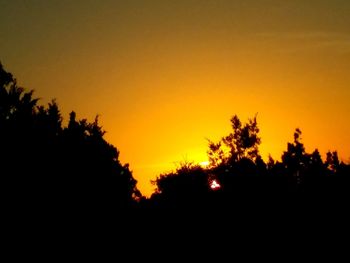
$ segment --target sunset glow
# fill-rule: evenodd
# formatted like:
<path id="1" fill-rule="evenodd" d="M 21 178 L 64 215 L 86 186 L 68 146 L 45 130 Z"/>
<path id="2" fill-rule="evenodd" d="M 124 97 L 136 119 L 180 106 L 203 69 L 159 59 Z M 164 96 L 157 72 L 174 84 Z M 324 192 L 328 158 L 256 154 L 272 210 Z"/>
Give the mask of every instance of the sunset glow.
<path id="1" fill-rule="evenodd" d="M 201 167 L 206 168 L 209 166 L 209 161 L 203 161 L 199 163 Z"/>
<path id="2" fill-rule="evenodd" d="M 288 141 L 293 141 L 293 130 L 298 127 L 303 131 L 302 139 L 308 151 L 318 147 L 323 157 L 328 150 L 337 150 L 342 161 L 350 161 L 350 25 L 350 1 L 336 0 L 284 0 L 258 1 L 232 0 L 208 1 L 189 0 L 169 1 L 165 0 L 143 1 L 81 0 L 63 1 L 1 1 L 0 6 L 0 60 L 8 71 L 14 74 L 22 87 L 35 90 L 34 95 L 41 98 L 41 103 L 46 103 L 55 97 L 66 123 L 71 110 L 76 110 L 78 118 L 87 118 L 91 121 L 99 113 L 101 126 L 107 131 L 105 139 L 119 149 L 121 163 L 128 163 L 142 193 L 149 197 L 153 190 L 150 180 L 162 173 L 175 169 L 178 163 L 186 160 L 207 168 L 208 139 L 215 141 L 231 132 L 230 119 L 236 113 L 243 122 L 258 113 L 257 118 L 262 140 L 260 151 L 266 161 L 270 153 L 277 160 L 286 149 Z M 221 186 L 214 179 L 210 188 L 217 189 Z"/>

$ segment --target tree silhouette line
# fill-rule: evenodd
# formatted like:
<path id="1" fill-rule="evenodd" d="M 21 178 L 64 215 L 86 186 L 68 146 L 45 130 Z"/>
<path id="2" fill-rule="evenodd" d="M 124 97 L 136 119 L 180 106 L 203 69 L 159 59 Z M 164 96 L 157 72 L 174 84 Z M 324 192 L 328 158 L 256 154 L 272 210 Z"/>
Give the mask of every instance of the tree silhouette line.
<path id="1" fill-rule="evenodd" d="M 54 99 L 46 106 L 38 105 L 38 99 L 33 97 L 33 91 L 27 91 L 18 85 L 15 78 L 0 65 L 0 163 L 1 189 L 5 205 L 11 210 L 61 212 L 76 213 L 89 211 L 116 214 L 120 211 L 130 210 L 152 212 L 168 210 L 173 211 L 211 211 L 215 209 L 234 211 L 252 210 L 305 209 L 348 205 L 350 181 L 350 165 L 339 160 L 337 152 L 328 152 L 324 161 L 316 148 L 311 154 L 306 151 L 301 138 L 302 133 L 300 129 L 295 130 L 293 140 L 287 144 L 287 149 L 282 154 L 280 162 L 270 157 L 266 163 L 258 152 L 261 141 L 256 115 L 245 124 L 236 115 L 231 118 L 232 132 L 217 142 L 209 141 L 208 150 L 209 165 L 205 168 L 193 163 L 185 162 L 173 172 L 162 174 L 152 181 L 156 189 L 150 198 L 143 197 L 138 189 L 128 164 L 120 164 L 118 150 L 104 139 L 104 132 L 96 117 L 92 123 L 84 119 L 78 119 L 75 112 L 70 113 L 67 126 L 63 125 L 61 113 Z"/>
<path id="2" fill-rule="evenodd" d="M 37 105 L 39 100 L 33 97 L 33 91 L 26 91 L 18 85 L 15 78 L 0 65 L 0 169 L 2 190 L 6 203 L 14 209 L 23 208 L 31 211 L 46 209 L 62 211 L 71 211 L 104 209 L 112 211 L 116 209 L 123 209 L 134 205 L 141 195 L 136 186 L 136 181 L 133 177 L 128 164 L 122 165 L 118 159 L 119 153 L 117 149 L 103 138 L 104 132 L 98 122 L 98 117 L 91 123 L 84 119 L 77 119 L 75 111 L 70 113 L 68 125 L 63 127 L 60 111 L 57 104 L 54 100 L 46 106 Z"/>

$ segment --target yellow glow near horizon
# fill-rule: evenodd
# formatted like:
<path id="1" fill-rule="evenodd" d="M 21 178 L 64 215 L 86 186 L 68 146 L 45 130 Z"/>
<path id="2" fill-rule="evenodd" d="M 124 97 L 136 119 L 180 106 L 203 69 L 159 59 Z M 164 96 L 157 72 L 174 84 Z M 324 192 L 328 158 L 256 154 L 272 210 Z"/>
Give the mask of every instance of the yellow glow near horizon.
<path id="1" fill-rule="evenodd" d="M 200 164 L 199 165 L 204 168 L 207 168 L 209 165 L 209 161 L 202 161 L 198 163 Z"/>

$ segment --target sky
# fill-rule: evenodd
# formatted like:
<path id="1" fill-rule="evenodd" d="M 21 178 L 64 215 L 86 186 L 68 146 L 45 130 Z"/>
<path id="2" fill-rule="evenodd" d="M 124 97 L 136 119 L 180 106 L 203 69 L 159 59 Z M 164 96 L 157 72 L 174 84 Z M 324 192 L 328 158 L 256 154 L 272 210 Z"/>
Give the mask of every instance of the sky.
<path id="1" fill-rule="evenodd" d="M 34 89 L 42 104 L 56 98 L 66 121 L 70 111 L 75 109 L 78 117 L 93 120 L 97 113 L 100 117 L 100 123 L 107 132 L 105 138 L 119 149 L 121 162 L 129 164 L 140 190 L 146 195 L 150 195 L 154 188 L 149 182 L 160 174 L 169 172 L 185 161 L 202 162 L 207 160 L 206 153 L 209 139 L 216 141 L 231 132 L 230 119 L 235 113 L 244 122 L 256 114 L 262 139 L 260 150 L 264 160 L 270 154 L 277 160 L 292 139 L 295 128 L 300 128 L 303 133 L 302 138 L 308 152 L 318 148 L 323 155 L 329 150 L 337 150 L 342 161 L 350 161 L 350 0 L 229 0 L 173 0 L 124 1 L 106 0 L 0 0 L 0 60 L 6 69 L 16 77 L 20 85 L 28 89 Z"/>

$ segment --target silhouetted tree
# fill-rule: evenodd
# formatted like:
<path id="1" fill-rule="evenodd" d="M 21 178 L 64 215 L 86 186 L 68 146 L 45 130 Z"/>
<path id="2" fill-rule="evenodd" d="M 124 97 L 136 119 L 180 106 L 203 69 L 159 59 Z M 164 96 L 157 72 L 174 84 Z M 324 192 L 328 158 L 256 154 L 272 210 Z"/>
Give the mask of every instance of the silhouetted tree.
<path id="1" fill-rule="evenodd" d="M 216 167 L 223 163 L 225 160 L 225 153 L 223 149 L 222 148 L 222 142 L 215 143 L 209 140 L 208 139 L 209 145 L 208 144 L 209 150 L 207 151 L 209 162 L 210 167 Z"/>
<path id="2" fill-rule="evenodd" d="M 208 197 L 210 190 L 210 179 L 206 171 L 198 165 L 186 162 L 181 164 L 176 170 L 177 171 L 166 174 L 162 174 L 153 181 L 153 184 L 157 186 L 156 191 L 152 196 L 151 200 L 155 206 L 163 208 L 182 209 L 188 208 L 195 209 L 206 207 L 208 206 Z"/>
<path id="3" fill-rule="evenodd" d="M 236 114 L 231 119 L 231 123 L 233 131 L 228 135 L 224 137 L 217 143 L 209 142 L 208 156 L 211 164 L 210 171 L 216 178 L 222 187 L 222 191 L 227 200 L 237 200 L 241 198 L 246 200 L 258 195 L 258 192 L 262 192 L 262 185 L 259 185 L 258 180 L 260 183 L 262 177 L 266 176 L 267 169 L 265 163 L 259 154 L 259 150 L 258 148 L 261 140 L 258 134 L 259 130 L 257 123 L 256 116 L 252 119 L 249 119 L 247 123 L 243 124 Z"/>
<path id="4" fill-rule="evenodd" d="M 236 114 L 231 119 L 232 131 L 218 142 L 209 141 L 208 157 L 210 165 L 206 168 L 190 163 L 182 163 L 175 171 L 158 176 L 153 182 L 157 189 L 150 198 L 143 197 L 136 187 L 136 183 L 128 164 L 122 164 L 119 160 L 119 151 L 104 139 L 105 132 L 100 125 L 97 116 L 93 122 L 83 119 L 78 119 L 74 110 L 70 113 L 67 126 L 63 126 L 63 119 L 56 101 L 52 101 L 46 106 L 38 105 L 38 99 L 33 98 L 33 91 L 28 92 L 18 85 L 12 74 L 6 72 L 0 63 L 0 184 L 5 203 L 16 211 L 53 211 L 73 213 L 82 211 L 101 216 L 105 212 L 114 214 L 126 208 L 142 208 L 138 211 L 153 211 L 171 209 L 175 211 L 197 211 L 201 209 L 208 211 L 218 208 L 238 216 L 254 214 L 253 218 L 261 218 L 268 213 L 277 215 L 282 210 L 296 213 L 317 207 L 322 209 L 340 204 L 344 207 L 348 205 L 350 181 L 350 165 L 340 161 L 336 151 L 328 152 L 324 162 L 317 148 L 311 153 L 307 153 L 301 139 L 301 129 L 295 129 L 293 141 L 287 144 L 287 149 L 282 155 L 280 160 L 274 160 L 270 155 L 266 164 L 258 152 L 261 141 L 256 116 L 243 124 Z"/>
<path id="5" fill-rule="evenodd" d="M 294 133 L 294 142 L 292 143 L 288 143 L 287 146 L 287 151 L 283 153 L 282 157 L 282 161 L 285 167 L 288 172 L 288 176 L 290 176 L 294 178 L 297 184 L 301 184 L 302 178 L 304 174 L 305 167 L 307 164 L 308 160 L 308 156 L 306 155 L 304 146 L 301 142 L 301 134 L 302 134 L 301 130 L 297 128 Z"/>
<path id="6" fill-rule="evenodd" d="M 336 173 L 338 169 L 340 164 L 337 151 L 333 151 L 333 152 L 328 151 L 326 155 L 326 164 L 327 168 L 331 170 L 332 172 Z"/>
<path id="7" fill-rule="evenodd" d="M 16 81 L 10 73 L 6 72 L 0 63 L 0 172 L 5 199 L 16 209 L 26 207 L 36 207 L 40 209 L 58 209 L 67 211 L 97 209 L 114 212 L 118 209 L 134 206 L 136 198 L 142 196 L 136 187 L 136 181 L 133 177 L 128 165 L 123 165 L 118 161 L 119 153 L 114 146 L 105 141 L 103 137 L 105 133 L 99 124 L 97 116 L 94 122 L 90 123 L 85 119 L 77 120 L 75 112 L 71 112 L 68 127 L 62 127 L 62 117 L 55 99 L 46 106 L 37 105 L 39 99 L 33 98 L 33 91 L 26 92 L 23 88 L 18 86 Z"/>
<path id="8" fill-rule="evenodd" d="M 260 158 L 261 159 L 258 148 L 261 142 L 259 135 L 258 137 L 259 129 L 257 123 L 256 116 L 252 119 L 248 119 L 248 123 L 242 124 L 237 115 L 234 115 L 231 119 L 231 123 L 233 131 L 228 135 L 224 137 L 217 144 L 209 140 L 209 146 L 208 155 L 211 166 L 216 166 L 222 164 L 231 164 L 236 163 L 243 159 L 249 159 L 255 161 Z"/>

